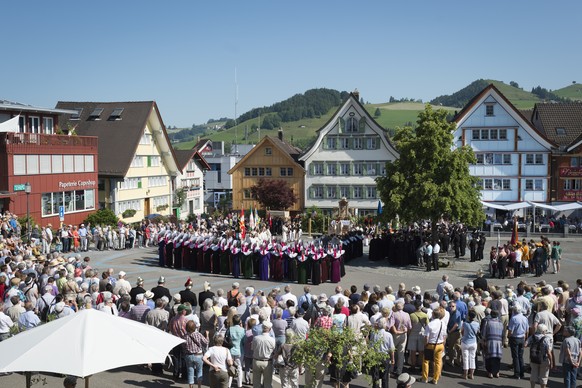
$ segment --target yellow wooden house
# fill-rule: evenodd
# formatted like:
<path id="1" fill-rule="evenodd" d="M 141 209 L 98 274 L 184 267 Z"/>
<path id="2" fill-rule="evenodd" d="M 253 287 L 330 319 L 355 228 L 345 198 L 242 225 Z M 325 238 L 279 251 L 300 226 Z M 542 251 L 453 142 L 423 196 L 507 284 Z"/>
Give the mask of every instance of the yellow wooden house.
<path id="1" fill-rule="evenodd" d="M 288 210 L 292 212 L 298 212 L 303 210 L 304 198 L 304 188 L 305 170 L 298 160 L 301 151 L 283 140 L 283 133 L 280 129 L 277 137 L 266 136 L 227 173 L 232 176 L 233 194 L 232 203 L 235 210 L 248 209 L 259 205 L 251 194 L 251 188 L 261 179 L 283 180 L 290 186 L 297 197 L 296 203 L 289 209 L 269 209 L 273 210 Z"/>

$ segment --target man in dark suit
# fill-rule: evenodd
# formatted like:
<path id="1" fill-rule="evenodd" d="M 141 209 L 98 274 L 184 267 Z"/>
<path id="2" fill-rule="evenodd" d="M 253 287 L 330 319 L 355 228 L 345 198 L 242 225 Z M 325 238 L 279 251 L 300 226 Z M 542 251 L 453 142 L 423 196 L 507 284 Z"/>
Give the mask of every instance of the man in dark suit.
<path id="1" fill-rule="evenodd" d="M 160 276 L 158 282 L 158 286 L 155 287 L 151 289 L 154 295 L 153 299 L 155 303 L 155 301 L 163 296 L 167 296 L 168 300 L 172 300 L 172 297 L 170 293 L 169 289 L 164 286 L 165 282 L 165 280 L 164 276 Z"/>

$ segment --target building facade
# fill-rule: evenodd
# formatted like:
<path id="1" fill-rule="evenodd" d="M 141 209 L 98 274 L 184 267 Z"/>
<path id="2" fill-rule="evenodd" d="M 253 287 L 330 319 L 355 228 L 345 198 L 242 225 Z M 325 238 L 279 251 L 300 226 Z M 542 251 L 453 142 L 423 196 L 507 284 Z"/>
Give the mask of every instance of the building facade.
<path id="1" fill-rule="evenodd" d="M 552 203 L 562 203 L 582 201 L 582 103 L 578 102 L 570 103 L 537 103 L 531 113 L 531 121 L 541 133 L 545 134 L 547 138 L 556 143 L 558 147 L 553 150 L 552 154 L 550 191 L 549 198 Z"/>
<path id="2" fill-rule="evenodd" d="M 385 132 L 368 113 L 359 101 L 359 94 L 353 92 L 346 101 L 323 127 L 318 130 L 318 136 L 315 144 L 298 159 L 304 163 L 306 171 L 305 186 L 305 208 L 316 206 L 330 214 L 338 205 L 338 201 L 344 197 L 348 200 L 351 208 L 358 209 L 359 215 L 372 214 L 377 213 L 379 196 L 377 191 L 375 178 L 385 175 L 385 164 L 398 158 L 398 153 L 388 138 Z"/>
<path id="3" fill-rule="evenodd" d="M 0 132 L 0 212 L 10 211 L 20 217 L 29 213 L 37 225 L 45 226 L 49 223 L 56 227 L 62 222 L 75 225 L 82 223 L 96 208 L 98 180 L 98 141 L 97 137 L 62 135 L 60 116 L 72 113 L 70 110 L 42 108 L 0 100 L 0 124 L 7 132 Z"/>
<path id="4" fill-rule="evenodd" d="M 195 147 L 208 163 L 210 169 L 205 173 L 204 180 L 205 197 L 204 202 L 208 209 L 217 209 L 226 200 L 232 199 L 233 186 L 232 181 L 232 176 L 228 173 L 255 145 L 242 145 L 238 144 L 232 145 L 230 153 L 225 153 L 225 146 L 223 141 L 215 142 L 206 139 L 198 142 Z M 228 206 L 232 205 L 228 202 Z"/>
<path id="5" fill-rule="evenodd" d="M 489 85 L 469 102 L 455 117 L 457 128 L 454 135 L 457 147 L 468 145 L 473 149 L 477 160 L 475 164 L 470 166 L 470 174 L 478 178 L 483 202 L 503 205 L 512 203 L 529 201 L 545 203 L 550 201 L 549 195 L 551 175 L 551 152 L 556 145 L 542 133 L 538 131 L 525 115 L 513 106 L 505 96 L 493 85 Z"/>
<path id="6" fill-rule="evenodd" d="M 259 203 L 252 197 L 251 188 L 257 184 L 260 179 L 284 181 L 292 190 L 297 197 L 297 202 L 289 209 L 269 209 L 273 210 L 288 210 L 292 212 L 298 212 L 303 210 L 304 198 L 304 188 L 305 170 L 298 160 L 300 151 L 283 140 L 283 131 L 279 130 L 278 137 L 266 136 L 227 173 L 232 176 L 233 188 L 233 209 L 249 209 L 252 205 L 255 209 Z"/>
<path id="7" fill-rule="evenodd" d="M 179 168 L 162 119 L 156 103 L 152 100 L 142 102 L 59 102 L 56 108 L 74 110 L 74 114 L 64 115 L 65 124 L 69 131 L 82 135 L 96 136 L 99 140 L 99 207 L 110 209 L 125 222 L 130 223 L 137 222 L 153 214 L 170 215 L 172 211 L 173 191 Z"/>
<path id="8" fill-rule="evenodd" d="M 186 219 L 190 215 L 200 215 L 205 212 L 204 199 L 204 174 L 211 168 L 197 150 L 193 149 L 189 150 L 174 150 L 179 169 L 179 171 L 176 182 L 174 201 L 174 211 L 178 219 Z M 181 205 L 178 198 L 180 194 L 183 197 Z"/>

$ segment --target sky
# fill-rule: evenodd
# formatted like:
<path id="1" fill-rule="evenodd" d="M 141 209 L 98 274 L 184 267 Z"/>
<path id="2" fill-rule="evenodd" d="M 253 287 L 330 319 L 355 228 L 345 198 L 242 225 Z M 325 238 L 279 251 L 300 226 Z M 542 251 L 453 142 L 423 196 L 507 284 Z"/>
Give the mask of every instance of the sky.
<path id="1" fill-rule="evenodd" d="M 0 71 L 0 98 L 43 107 L 54 107 L 58 101 L 156 101 L 166 126 L 188 127 L 222 117 L 234 117 L 254 108 L 268 106 L 313 88 L 327 88 L 350 92 L 357 88 L 365 102 L 378 103 L 387 102 L 390 96 L 428 100 L 443 94 L 451 94 L 479 78 L 518 82 L 526 91 L 537 85 L 550 89 L 559 89 L 575 81 L 582 82 L 582 37 L 579 20 L 582 9 L 581 1 L 491 0 L 487 2 L 461 1 L 307 1 L 303 0 L 289 1 L 199 1 L 101 0 L 97 1 L 8 1 L 2 4 Z"/>

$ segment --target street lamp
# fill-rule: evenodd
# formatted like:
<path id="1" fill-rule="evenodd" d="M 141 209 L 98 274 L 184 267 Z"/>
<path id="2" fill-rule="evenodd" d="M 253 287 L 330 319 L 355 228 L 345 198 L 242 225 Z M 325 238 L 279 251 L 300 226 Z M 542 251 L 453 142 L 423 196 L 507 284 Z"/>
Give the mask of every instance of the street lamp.
<path id="1" fill-rule="evenodd" d="M 27 231 L 28 243 L 30 244 L 31 235 L 30 224 L 29 204 L 29 198 L 31 191 L 31 184 L 28 182 L 26 182 L 25 187 L 26 199 L 27 219 Z"/>

